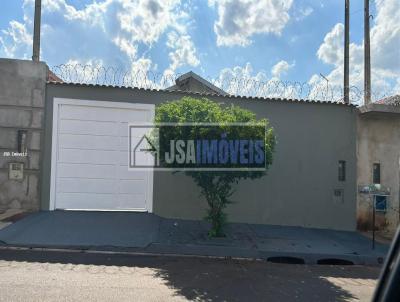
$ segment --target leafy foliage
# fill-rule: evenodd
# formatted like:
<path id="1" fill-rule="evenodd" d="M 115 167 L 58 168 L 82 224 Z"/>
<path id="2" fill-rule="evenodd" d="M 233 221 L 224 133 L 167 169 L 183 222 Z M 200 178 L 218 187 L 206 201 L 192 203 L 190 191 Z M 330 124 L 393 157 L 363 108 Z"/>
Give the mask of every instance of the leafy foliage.
<path id="1" fill-rule="evenodd" d="M 262 136 L 266 138 L 265 143 L 266 167 L 268 168 L 272 161 L 272 157 L 276 141 L 273 128 L 269 127 L 266 119 L 257 120 L 256 115 L 252 112 L 233 105 L 224 107 L 217 103 L 205 98 L 199 99 L 188 97 L 183 97 L 182 99 L 163 103 L 156 108 L 155 123 L 217 123 L 222 126 L 234 123 L 248 123 L 254 125 L 268 126 L 266 127 L 237 127 L 238 131 L 247 131 L 246 135 L 250 137 L 261 133 L 251 133 L 262 129 Z M 201 193 L 205 198 L 209 207 L 207 211 L 206 219 L 210 221 L 212 226 L 209 235 L 213 237 L 217 237 L 224 236 L 223 231 L 223 227 L 227 220 L 226 214 L 224 212 L 228 204 L 232 202 L 230 198 L 234 192 L 233 185 L 238 183 L 242 179 L 254 179 L 259 178 L 265 175 L 266 171 L 243 171 L 184 171 L 185 174 L 193 178 L 194 182 L 200 187 Z M 204 128 L 190 128 L 193 133 L 181 133 L 186 130 L 182 127 L 177 127 L 174 131 L 173 136 L 189 138 L 192 137 L 198 137 L 198 131 L 205 131 Z M 201 133 L 201 137 L 208 137 L 213 133 Z M 210 132 L 212 129 L 206 131 Z"/>

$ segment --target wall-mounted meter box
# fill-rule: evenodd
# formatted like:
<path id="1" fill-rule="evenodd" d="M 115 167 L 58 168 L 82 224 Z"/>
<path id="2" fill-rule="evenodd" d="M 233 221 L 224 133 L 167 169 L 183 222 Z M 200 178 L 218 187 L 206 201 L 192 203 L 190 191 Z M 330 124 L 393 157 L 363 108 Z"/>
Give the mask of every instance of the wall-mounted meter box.
<path id="1" fill-rule="evenodd" d="M 336 204 L 343 204 L 344 202 L 344 189 L 335 188 L 333 192 L 333 202 Z"/>
<path id="2" fill-rule="evenodd" d="M 23 178 L 23 170 L 24 164 L 22 163 L 9 163 L 9 179 L 12 180 L 22 180 Z"/>

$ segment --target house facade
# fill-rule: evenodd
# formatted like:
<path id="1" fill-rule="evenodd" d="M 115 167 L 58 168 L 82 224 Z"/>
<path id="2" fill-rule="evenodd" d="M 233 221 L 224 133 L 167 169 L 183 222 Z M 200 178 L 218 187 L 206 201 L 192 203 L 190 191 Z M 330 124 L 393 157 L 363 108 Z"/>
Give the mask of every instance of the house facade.
<path id="1" fill-rule="evenodd" d="M 217 92 L 210 86 L 192 76 L 180 80 L 190 82 L 191 87 L 202 88 L 156 90 L 66 83 L 46 81 L 46 74 L 36 73 L 36 69 L 47 69 L 43 62 L 30 67 L 40 83 L 44 83 L 41 92 L 43 107 L 40 123 L 39 165 L 37 170 L 38 180 L 34 191 L 26 181 L 29 169 L 25 169 L 22 179 L 9 179 L 9 166 L 16 158 L 4 158 L 3 172 L 0 206 L 5 210 L 19 194 L 30 192 L 18 206 L 24 210 L 123 210 L 151 212 L 164 217 L 201 220 L 205 216 L 206 204 L 193 180 L 182 173 L 149 170 L 133 171 L 128 170 L 128 155 L 126 151 L 129 123 L 151 122 L 157 105 L 166 101 L 177 100 L 185 96 L 209 99 L 227 106 L 233 104 L 255 112 L 258 118 L 267 118 L 277 134 L 277 142 L 273 162 L 265 177 L 255 180 L 244 180 L 239 183 L 232 198 L 234 202 L 227 209 L 229 222 L 284 225 L 345 230 L 356 230 L 357 190 L 357 163 L 356 145 L 358 108 L 350 105 L 301 100 L 271 99 L 233 96 Z M 24 124 L 16 124 L 11 127 L 15 138 L 12 144 L 2 149 L 17 149 L 20 142 L 18 130 L 27 130 L 28 142 L 33 132 Z M 10 82 L 16 81 L 16 76 L 23 78 L 24 72 L 2 77 L 4 87 Z M 28 147 L 24 167 L 28 167 L 33 148 Z M 10 126 L 0 119 L 0 132 L 5 133 Z M 28 62 L 14 60 L 14 64 L 23 65 Z M 12 101 L 18 102 L 19 95 L 15 92 Z M 6 106 L 4 97 L 0 95 L 2 107 Z M 0 68 L 6 64 L 11 62 L 0 60 Z M 23 84 L 12 89 L 28 89 Z M 4 191 L 5 185 L 12 188 Z"/>

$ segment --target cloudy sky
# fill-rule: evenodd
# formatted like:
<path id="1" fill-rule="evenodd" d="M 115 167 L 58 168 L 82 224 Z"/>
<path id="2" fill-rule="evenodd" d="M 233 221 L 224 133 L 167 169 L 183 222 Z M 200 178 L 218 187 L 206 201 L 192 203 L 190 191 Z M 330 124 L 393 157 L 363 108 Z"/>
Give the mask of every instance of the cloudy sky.
<path id="1" fill-rule="evenodd" d="M 344 0 L 174 0 L 42 0 L 42 25 L 41 58 L 50 66 L 66 63 L 93 64 L 156 72 L 161 74 L 182 73 L 192 70 L 200 75 L 214 79 L 235 76 L 267 81 L 274 79 L 293 82 L 324 83 L 321 73 L 333 84 L 342 85 Z M 373 90 L 389 93 L 400 92 L 400 0 L 371 0 L 371 42 Z M 31 55 L 33 8 L 34 0 L 2 0 L 0 16 L 0 57 L 21 58 L 29 59 Z M 363 88 L 363 0 L 351 1 L 351 42 L 350 53 L 351 73 L 350 84 Z"/>

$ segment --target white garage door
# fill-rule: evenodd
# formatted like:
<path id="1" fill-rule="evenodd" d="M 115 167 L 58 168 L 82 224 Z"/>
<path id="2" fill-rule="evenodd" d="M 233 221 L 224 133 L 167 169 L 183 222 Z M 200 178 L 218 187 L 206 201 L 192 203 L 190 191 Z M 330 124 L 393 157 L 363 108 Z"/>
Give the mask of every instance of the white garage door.
<path id="1" fill-rule="evenodd" d="M 50 209 L 103 210 L 152 211 L 152 203 L 153 175 L 151 170 L 128 170 L 128 146 L 129 142 L 128 133 L 128 123 L 152 122 L 154 114 L 154 105 L 60 99 L 55 99 L 53 115 L 52 174 Z"/>

